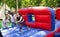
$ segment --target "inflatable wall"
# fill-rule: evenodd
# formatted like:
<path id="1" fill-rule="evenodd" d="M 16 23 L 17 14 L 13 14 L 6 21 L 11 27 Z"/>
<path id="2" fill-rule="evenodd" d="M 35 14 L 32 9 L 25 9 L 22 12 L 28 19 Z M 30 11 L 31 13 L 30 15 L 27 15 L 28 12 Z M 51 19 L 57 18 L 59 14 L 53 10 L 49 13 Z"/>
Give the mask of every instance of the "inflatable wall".
<path id="1" fill-rule="evenodd" d="M 48 7 L 28 7 L 30 8 L 25 8 L 18 10 L 19 14 L 21 14 L 23 17 L 25 21 L 27 26 L 34 28 L 38 28 L 46 30 L 54 30 L 55 28 L 55 13 L 53 9 Z"/>
<path id="2" fill-rule="evenodd" d="M 52 32 L 49 34 L 44 37 L 60 37 L 60 28 L 58 28 L 53 32 Z"/>
<path id="3" fill-rule="evenodd" d="M 59 20 L 60 20 L 60 8 L 57 8 L 56 11 L 56 19 Z"/>

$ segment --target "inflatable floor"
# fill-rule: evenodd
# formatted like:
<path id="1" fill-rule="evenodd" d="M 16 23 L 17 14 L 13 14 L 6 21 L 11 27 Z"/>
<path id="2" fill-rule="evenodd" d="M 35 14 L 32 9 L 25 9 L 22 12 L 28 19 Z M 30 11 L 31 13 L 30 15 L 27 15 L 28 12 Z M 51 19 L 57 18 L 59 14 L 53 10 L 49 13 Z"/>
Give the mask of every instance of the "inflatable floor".
<path id="1" fill-rule="evenodd" d="M 14 27 L 11 27 L 7 29 L 8 28 L 2 29 L 1 30 L 3 37 L 43 37 L 51 32 L 53 31 L 51 31 L 43 30 L 34 28 L 30 28 L 30 30 L 28 30 L 26 26 L 23 26 L 23 33 L 21 35 L 20 32 L 19 27 L 18 26 Z M 56 24 L 55 29 L 59 26 L 60 26 L 60 21 L 55 20 L 57 21 L 54 22 L 56 22 L 55 26 Z"/>

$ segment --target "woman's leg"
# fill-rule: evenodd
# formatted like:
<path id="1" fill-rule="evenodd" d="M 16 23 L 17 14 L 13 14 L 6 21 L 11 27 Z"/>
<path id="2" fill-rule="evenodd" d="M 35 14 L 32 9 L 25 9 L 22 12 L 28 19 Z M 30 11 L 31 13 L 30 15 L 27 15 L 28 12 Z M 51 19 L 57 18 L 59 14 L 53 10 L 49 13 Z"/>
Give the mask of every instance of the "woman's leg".
<path id="1" fill-rule="evenodd" d="M 7 28 L 7 24 L 2 24 L 3 28 Z"/>
<path id="2" fill-rule="evenodd" d="M 12 26 L 16 26 L 16 23 L 14 22 L 12 22 Z"/>
<path id="3" fill-rule="evenodd" d="M 22 33 L 22 24 L 20 24 L 20 33 Z"/>
<path id="4" fill-rule="evenodd" d="M 26 24 L 24 20 L 23 24 L 28 27 L 27 28 L 29 31 L 30 29 Z"/>
<path id="5" fill-rule="evenodd" d="M 0 32 L 0 37 L 3 37 L 1 31 Z"/>
<path id="6" fill-rule="evenodd" d="M 20 33 L 22 33 L 22 22 L 18 22 L 18 25 L 20 25 Z"/>

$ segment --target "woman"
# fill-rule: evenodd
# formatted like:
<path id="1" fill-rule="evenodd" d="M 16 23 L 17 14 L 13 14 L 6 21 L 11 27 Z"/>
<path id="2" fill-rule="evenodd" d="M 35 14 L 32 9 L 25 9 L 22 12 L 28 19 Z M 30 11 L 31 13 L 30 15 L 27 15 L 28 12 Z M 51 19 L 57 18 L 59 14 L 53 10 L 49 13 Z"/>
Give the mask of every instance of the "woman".
<path id="1" fill-rule="evenodd" d="M 17 14 L 17 18 L 16 16 L 18 25 L 20 25 L 20 33 L 22 33 L 22 26 L 23 24 L 26 25 L 24 20 L 22 16 L 21 15 L 20 16 L 18 12 Z M 27 29 L 30 30 L 30 28 Z"/>
<path id="2" fill-rule="evenodd" d="M 7 13 L 3 19 L 2 24 L 3 28 L 7 28 L 8 17 Z"/>
<path id="3" fill-rule="evenodd" d="M 17 18 L 16 16 L 18 25 L 20 25 L 20 33 L 22 33 L 22 24 L 24 20 L 22 18 L 19 14 L 18 12 L 17 14 Z"/>
<path id="4" fill-rule="evenodd" d="M 10 22 L 12 23 L 12 26 L 16 26 L 16 14 L 13 12 L 8 11 L 9 17 L 11 18 Z"/>

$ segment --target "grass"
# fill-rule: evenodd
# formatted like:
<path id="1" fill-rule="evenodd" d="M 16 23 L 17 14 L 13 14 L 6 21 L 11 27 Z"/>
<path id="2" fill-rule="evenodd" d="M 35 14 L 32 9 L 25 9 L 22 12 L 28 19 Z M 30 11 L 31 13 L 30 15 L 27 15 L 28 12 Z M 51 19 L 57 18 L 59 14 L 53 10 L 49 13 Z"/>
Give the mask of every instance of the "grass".
<path id="1" fill-rule="evenodd" d="M 2 28 L 2 20 L 0 20 L 0 28 Z"/>
<path id="2" fill-rule="evenodd" d="M 0 28 L 4 28 L 2 26 L 2 20 L 0 20 Z M 7 26 L 11 26 L 11 23 L 9 22 L 8 21 Z M 35 17 L 33 15 L 32 20 L 35 21 Z"/>
<path id="3" fill-rule="evenodd" d="M 0 29 L 3 28 L 2 25 L 2 20 L 0 20 Z M 11 23 L 9 22 L 8 21 L 7 26 L 11 26 Z"/>

